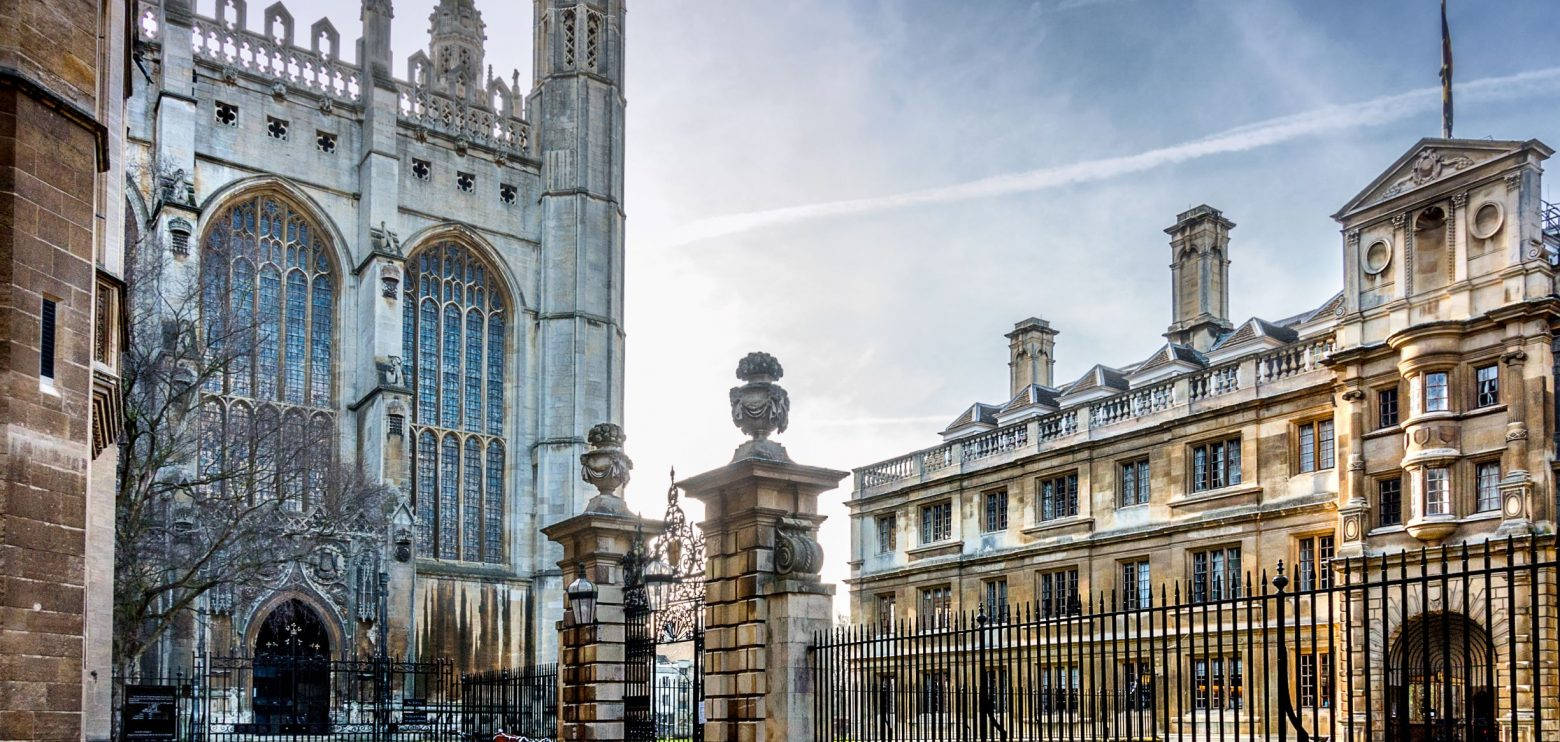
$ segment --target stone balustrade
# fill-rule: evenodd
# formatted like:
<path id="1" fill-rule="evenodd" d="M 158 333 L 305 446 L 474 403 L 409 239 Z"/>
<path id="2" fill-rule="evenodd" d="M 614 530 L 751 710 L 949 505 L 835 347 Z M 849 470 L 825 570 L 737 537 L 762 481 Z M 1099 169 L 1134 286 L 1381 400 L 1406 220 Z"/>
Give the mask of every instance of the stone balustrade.
<path id="1" fill-rule="evenodd" d="M 1201 370 L 1041 417 L 1019 422 L 855 469 L 857 492 L 907 481 L 928 481 L 952 472 L 965 472 L 1009 461 L 1013 452 L 1033 453 L 1063 445 L 1080 435 L 1092 440 L 1106 434 L 1119 435 L 1137 429 L 1129 423 L 1187 405 L 1221 405 L 1265 393 L 1264 386 L 1291 387 L 1289 379 L 1323 369 L 1322 359 L 1335 348 L 1333 336 L 1325 336 L 1254 354 L 1214 368 Z M 1249 395 L 1235 394 L 1248 389 Z"/>

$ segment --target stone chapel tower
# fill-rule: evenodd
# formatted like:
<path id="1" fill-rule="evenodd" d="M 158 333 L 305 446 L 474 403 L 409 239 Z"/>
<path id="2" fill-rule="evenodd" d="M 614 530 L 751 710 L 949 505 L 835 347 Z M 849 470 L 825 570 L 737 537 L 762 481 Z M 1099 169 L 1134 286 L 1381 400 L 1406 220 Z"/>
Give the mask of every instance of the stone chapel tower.
<path id="1" fill-rule="evenodd" d="M 625 101 L 622 91 L 624 0 L 535 0 L 534 86 L 527 105 L 538 125 L 542 177 L 540 201 L 540 238 L 546 247 L 544 280 L 540 291 L 537 341 L 545 362 L 539 370 L 538 444 L 534 458 L 539 489 L 575 493 L 573 500 L 557 498 L 539 520 L 546 525 L 577 514 L 592 492 L 577 476 L 582 433 L 598 422 L 622 423 L 624 210 L 623 205 L 623 141 Z M 556 577 L 538 581 L 539 618 L 562 615 L 562 582 Z M 538 539 L 536 563 L 551 566 L 561 555 L 554 544 Z"/>

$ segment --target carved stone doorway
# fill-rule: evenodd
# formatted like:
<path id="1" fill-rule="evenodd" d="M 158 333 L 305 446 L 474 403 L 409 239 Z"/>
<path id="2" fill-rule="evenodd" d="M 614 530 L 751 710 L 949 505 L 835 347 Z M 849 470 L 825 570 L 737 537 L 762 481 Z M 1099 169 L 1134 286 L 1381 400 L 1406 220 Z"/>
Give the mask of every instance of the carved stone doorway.
<path id="1" fill-rule="evenodd" d="M 255 726 L 270 733 L 324 733 L 329 729 L 330 676 L 329 660 L 331 649 L 328 631 L 318 612 L 301 601 L 295 599 L 279 604 L 264 620 L 255 641 L 252 704 Z"/>

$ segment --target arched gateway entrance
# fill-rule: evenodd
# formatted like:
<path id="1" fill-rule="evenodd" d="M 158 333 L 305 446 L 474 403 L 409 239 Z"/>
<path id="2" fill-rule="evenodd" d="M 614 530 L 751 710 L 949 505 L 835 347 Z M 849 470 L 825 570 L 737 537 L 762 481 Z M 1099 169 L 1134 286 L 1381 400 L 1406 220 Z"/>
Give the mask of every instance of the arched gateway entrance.
<path id="1" fill-rule="evenodd" d="M 256 638 L 254 649 L 252 709 L 256 726 L 265 731 L 291 733 L 317 733 L 329 731 L 330 682 L 329 660 L 331 648 L 326 626 L 317 612 L 299 600 L 292 599 L 278 605 L 265 619 Z"/>
<path id="2" fill-rule="evenodd" d="M 1387 738 L 1412 742 L 1480 742 L 1497 740 L 1492 644 L 1487 629 L 1457 612 L 1421 615 L 1410 620 L 1393 644 L 1388 657 Z"/>

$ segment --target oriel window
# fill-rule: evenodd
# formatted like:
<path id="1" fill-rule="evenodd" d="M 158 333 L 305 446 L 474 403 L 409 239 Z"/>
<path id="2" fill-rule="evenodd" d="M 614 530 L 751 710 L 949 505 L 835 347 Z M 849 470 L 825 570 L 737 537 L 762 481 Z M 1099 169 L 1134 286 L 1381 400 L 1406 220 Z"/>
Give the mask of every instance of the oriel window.
<path id="1" fill-rule="evenodd" d="M 1424 375 L 1424 408 L 1426 412 L 1443 411 L 1448 410 L 1448 374 L 1444 372 L 1431 372 Z"/>
<path id="2" fill-rule="evenodd" d="M 1451 515 L 1450 504 L 1449 479 L 1449 470 L 1443 467 L 1433 467 L 1425 469 L 1424 476 L 1424 489 L 1425 505 L 1424 512 L 1428 515 Z"/>

